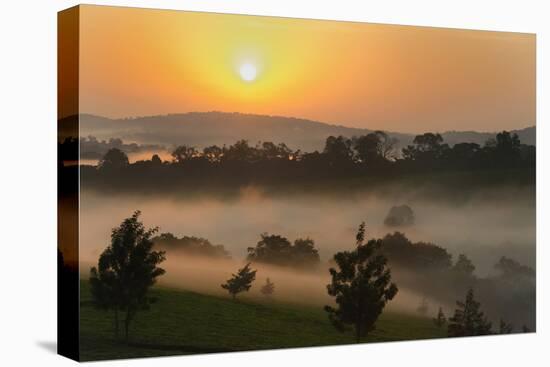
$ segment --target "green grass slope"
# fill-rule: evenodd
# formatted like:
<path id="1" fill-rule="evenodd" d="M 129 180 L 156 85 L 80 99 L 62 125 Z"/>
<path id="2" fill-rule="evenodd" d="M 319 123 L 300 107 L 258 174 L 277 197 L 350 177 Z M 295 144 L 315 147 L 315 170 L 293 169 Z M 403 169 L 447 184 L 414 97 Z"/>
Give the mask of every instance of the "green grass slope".
<path id="1" fill-rule="evenodd" d="M 158 302 L 151 306 L 151 310 L 139 312 L 130 328 L 130 341 L 128 345 L 114 340 L 112 314 L 94 309 L 91 305 L 88 282 L 81 281 L 81 359 L 85 361 L 106 359 L 127 358 L 268 349 L 333 345 L 354 343 L 354 338 L 351 332 L 341 333 L 334 329 L 322 308 L 292 305 L 273 302 L 232 301 L 231 299 L 156 287 L 152 292 L 152 296 L 158 297 Z M 430 319 L 400 314 L 384 313 L 378 321 L 376 331 L 365 338 L 364 342 L 389 341 L 445 337 L 445 330 L 436 328 Z"/>

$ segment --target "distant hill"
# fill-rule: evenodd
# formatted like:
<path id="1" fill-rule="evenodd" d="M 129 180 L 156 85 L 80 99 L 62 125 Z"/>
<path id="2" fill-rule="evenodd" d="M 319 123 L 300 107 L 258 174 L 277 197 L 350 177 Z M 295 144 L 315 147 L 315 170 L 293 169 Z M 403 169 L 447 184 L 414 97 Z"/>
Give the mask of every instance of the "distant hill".
<path id="1" fill-rule="evenodd" d="M 192 145 L 201 148 L 205 146 L 231 144 L 240 139 L 245 139 L 254 144 L 259 141 L 285 142 L 290 148 L 306 151 L 322 150 L 327 137 L 341 135 L 348 137 L 366 134 L 374 130 L 347 127 L 298 118 L 236 113 L 212 112 L 192 112 L 188 113 L 121 119 L 112 119 L 86 114 L 80 116 L 80 132 L 82 136 L 92 135 L 99 139 L 121 138 L 125 143 L 134 142 L 140 144 L 157 144 L 169 147 L 182 144 Z M 451 145 L 460 142 L 473 142 L 482 144 L 488 139 L 495 136 L 495 132 L 451 131 L 442 133 L 445 141 Z M 515 131 L 524 144 L 535 145 L 535 126 Z M 398 139 L 400 148 L 412 142 L 415 135 L 389 131 L 390 135 Z"/>

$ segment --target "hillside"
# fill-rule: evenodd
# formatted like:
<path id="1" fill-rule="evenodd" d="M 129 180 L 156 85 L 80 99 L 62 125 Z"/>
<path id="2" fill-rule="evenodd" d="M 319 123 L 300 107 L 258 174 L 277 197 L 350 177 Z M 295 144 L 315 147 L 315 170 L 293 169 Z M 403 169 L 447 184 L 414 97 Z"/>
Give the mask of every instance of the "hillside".
<path id="1" fill-rule="evenodd" d="M 153 305 L 150 311 L 139 312 L 131 329 L 131 344 L 127 345 L 115 342 L 113 336 L 111 314 L 95 310 L 90 304 L 89 287 L 87 281 L 81 281 L 81 305 L 80 309 L 81 345 L 81 357 L 83 361 L 91 360 L 221 352 L 332 345 L 354 343 L 353 333 L 340 333 L 330 324 L 326 314 L 321 308 L 291 305 L 272 302 L 254 302 L 248 299 L 233 301 L 228 298 L 209 296 L 190 292 L 158 288 L 154 289 L 152 295 L 158 298 L 158 302 Z M 436 328 L 430 319 L 398 314 L 385 313 L 377 324 L 377 330 L 366 338 L 365 342 L 423 339 L 441 337 L 445 337 L 445 330 Z"/>
<path id="2" fill-rule="evenodd" d="M 135 142 L 139 144 L 157 144 L 169 147 L 181 144 L 193 145 L 200 148 L 205 146 L 231 144 L 240 139 L 245 139 L 252 143 L 263 141 L 284 142 L 291 148 L 306 151 L 322 150 L 326 137 L 342 135 L 348 137 L 366 134 L 373 130 L 345 127 L 304 119 L 276 116 L 215 112 L 193 112 L 189 113 L 142 117 L 129 119 L 112 119 L 86 114 L 81 115 L 80 134 L 84 136 L 92 135 L 100 139 L 119 138 L 126 142 Z M 454 131 L 441 133 L 446 142 L 452 145 L 458 142 L 473 142 L 481 144 L 496 134 L 491 132 Z M 535 127 L 515 130 L 524 144 L 535 145 Z M 399 146 L 403 147 L 412 142 L 414 135 L 397 132 L 388 133 L 399 140 Z"/>

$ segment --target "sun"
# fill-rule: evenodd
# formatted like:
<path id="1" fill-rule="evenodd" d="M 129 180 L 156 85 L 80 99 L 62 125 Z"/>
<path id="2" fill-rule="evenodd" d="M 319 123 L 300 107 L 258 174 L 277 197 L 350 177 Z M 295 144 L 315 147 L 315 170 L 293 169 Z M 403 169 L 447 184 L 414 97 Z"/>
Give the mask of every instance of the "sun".
<path id="1" fill-rule="evenodd" d="M 255 65 L 251 63 L 245 63 L 240 66 L 239 71 L 240 76 L 244 81 L 251 82 L 255 80 L 257 76 L 257 69 Z"/>

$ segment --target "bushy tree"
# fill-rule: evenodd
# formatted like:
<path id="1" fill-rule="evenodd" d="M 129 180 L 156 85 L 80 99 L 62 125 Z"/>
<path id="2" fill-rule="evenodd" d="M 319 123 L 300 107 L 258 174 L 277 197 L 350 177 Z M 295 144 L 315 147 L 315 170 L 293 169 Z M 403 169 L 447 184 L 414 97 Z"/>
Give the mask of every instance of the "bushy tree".
<path id="1" fill-rule="evenodd" d="M 441 135 L 437 133 L 424 133 L 424 134 L 416 136 L 413 141 L 413 145 L 409 145 L 402 150 L 403 157 L 407 160 L 418 161 L 428 163 L 441 158 L 449 148 L 449 145 L 443 143 L 443 139 Z"/>
<path id="2" fill-rule="evenodd" d="M 343 331 L 349 326 L 353 326 L 357 343 L 364 336 L 374 329 L 376 321 L 382 312 L 387 302 L 394 298 L 398 290 L 396 285 L 391 282 L 391 273 L 387 265 L 387 260 L 379 251 L 381 244 L 381 240 L 371 240 L 365 243 L 365 222 L 360 225 L 356 238 L 356 248 L 352 251 L 340 252 L 334 255 L 334 260 L 338 268 L 329 269 L 332 279 L 331 284 L 327 285 L 329 295 L 335 297 L 336 307 L 325 306 L 330 320 L 338 330 Z"/>
<path id="3" fill-rule="evenodd" d="M 158 228 L 146 229 L 139 219 L 140 211 L 136 211 L 131 217 L 124 220 L 119 227 L 113 229 L 111 235 L 111 243 L 100 255 L 97 268 L 91 268 L 89 281 L 91 286 L 92 302 L 96 308 L 113 311 L 116 337 L 119 333 L 119 314 L 121 312 L 126 342 L 128 339 L 129 325 L 139 310 L 146 310 L 155 299 L 148 297 L 149 290 L 159 276 L 165 273 L 165 270 L 156 266 L 166 259 L 163 251 L 152 251 L 153 243 L 151 238 Z"/>
<path id="4" fill-rule="evenodd" d="M 271 235 L 263 233 L 260 240 L 255 247 L 250 247 L 247 249 L 248 253 L 247 260 L 253 262 L 259 262 L 282 266 L 289 266 L 297 268 L 306 269 L 311 268 L 319 264 L 320 258 L 313 239 L 307 238 L 304 239 L 300 238 L 296 239 L 293 245 L 285 236 L 275 235 Z"/>
<path id="5" fill-rule="evenodd" d="M 252 270 L 249 262 L 235 274 L 232 274 L 232 277 L 226 281 L 226 283 L 222 284 L 221 287 L 229 292 L 233 299 L 235 299 L 237 294 L 250 289 L 253 281 L 255 280 L 257 270 Z"/>
<path id="6" fill-rule="evenodd" d="M 505 322 L 501 317 L 499 325 L 499 334 L 509 334 L 513 332 L 513 325 Z"/>
<path id="7" fill-rule="evenodd" d="M 275 288 L 275 287 L 274 283 L 270 281 L 270 278 L 266 278 L 266 283 L 262 286 L 261 291 L 262 294 L 267 297 L 271 297 L 273 295 Z"/>
<path id="8" fill-rule="evenodd" d="M 184 162 L 199 155 L 199 152 L 194 147 L 190 147 L 185 145 L 181 145 L 176 148 L 171 154 L 175 162 L 180 163 Z"/>
<path id="9" fill-rule="evenodd" d="M 335 137 L 330 135 L 326 140 L 324 149 L 323 154 L 327 157 L 330 164 L 333 165 L 338 163 L 342 163 L 347 161 L 351 161 L 353 156 L 352 145 L 352 141 L 349 139 L 342 136 Z"/>
<path id="10" fill-rule="evenodd" d="M 472 288 L 470 288 L 467 293 L 466 298 L 464 302 L 458 301 L 456 303 L 458 307 L 455 311 L 453 316 L 449 318 L 448 331 L 448 335 L 453 337 L 464 336 L 469 336 L 486 335 L 491 334 L 491 330 L 492 324 L 487 319 L 484 314 L 480 309 L 480 303 L 474 299 L 474 293 Z"/>
<path id="11" fill-rule="evenodd" d="M 124 152 L 117 148 L 110 148 L 103 157 L 98 163 L 98 167 L 105 170 L 108 169 L 119 169 L 127 167 L 129 165 L 129 161 L 128 157 Z"/>
<path id="12" fill-rule="evenodd" d="M 499 259 L 499 260 L 494 267 L 499 273 L 500 277 L 504 279 L 515 280 L 523 278 L 526 279 L 534 279 L 536 274 L 534 269 L 530 267 L 521 264 L 515 260 L 504 256 Z"/>
<path id="13" fill-rule="evenodd" d="M 437 315 L 433 320 L 434 324 L 439 328 L 443 327 L 447 321 L 442 309 L 442 307 L 439 307 L 439 310 Z"/>
<path id="14" fill-rule="evenodd" d="M 472 262 L 467 256 L 463 254 L 459 254 L 458 258 L 452 270 L 457 274 L 463 276 L 469 277 L 473 276 L 474 270 L 475 272 L 475 267 Z"/>

